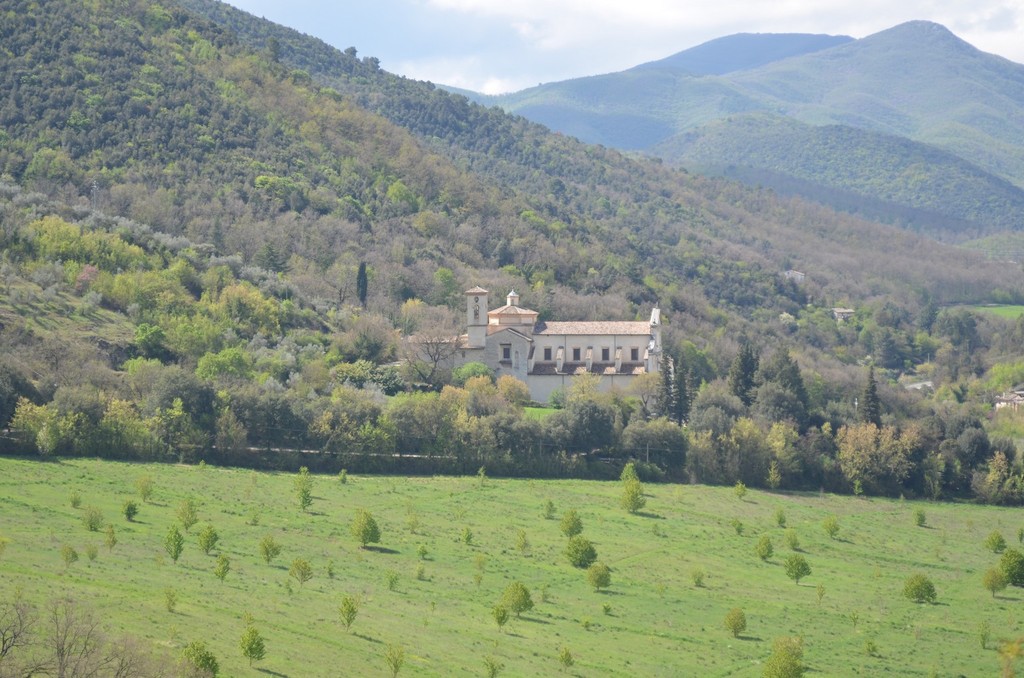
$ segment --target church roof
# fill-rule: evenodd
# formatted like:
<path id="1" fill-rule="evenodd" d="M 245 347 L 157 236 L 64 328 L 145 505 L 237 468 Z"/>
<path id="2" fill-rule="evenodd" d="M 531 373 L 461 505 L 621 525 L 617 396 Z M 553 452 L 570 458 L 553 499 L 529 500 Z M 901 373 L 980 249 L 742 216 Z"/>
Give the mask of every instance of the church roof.
<path id="1" fill-rule="evenodd" d="M 539 312 L 532 310 L 523 308 L 518 306 L 510 305 L 506 305 L 493 310 L 488 311 L 488 316 L 523 316 L 528 315 L 537 316 Z"/>
<path id="2" fill-rule="evenodd" d="M 537 324 L 534 329 L 534 335 L 636 335 L 649 336 L 651 332 L 651 326 L 649 322 L 641 321 L 583 321 L 573 322 L 542 322 Z"/>

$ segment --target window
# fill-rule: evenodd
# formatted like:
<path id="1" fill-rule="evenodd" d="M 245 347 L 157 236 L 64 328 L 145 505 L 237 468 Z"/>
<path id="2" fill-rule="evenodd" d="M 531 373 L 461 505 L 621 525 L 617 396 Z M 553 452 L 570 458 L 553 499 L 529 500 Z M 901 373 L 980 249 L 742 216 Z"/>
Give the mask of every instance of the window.
<path id="1" fill-rule="evenodd" d="M 506 362 L 511 361 L 511 344 L 501 344 L 501 360 Z"/>
<path id="2" fill-rule="evenodd" d="M 576 347 L 572 349 L 572 360 L 576 362 L 580 361 L 581 357 L 581 348 Z"/>
<path id="3" fill-rule="evenodd" d="M 601 350 L 601 362 L 608 362 L 610 359 L 610 349 L 604 346 Z"/>
<path id="4" fill-rule="evenodd" d="M 632 362 L 636 362 L 639 361 L 639 349 L 635 347 L 631 349 L 631 354 L 630 352 L 631 360 Z"/>
<path id="5" fill-rule="evenodd" d="M 545 347 L 543 352 L 543 356 L 544 361 L 552 361 L 552 349 L 549 347 Z"/>

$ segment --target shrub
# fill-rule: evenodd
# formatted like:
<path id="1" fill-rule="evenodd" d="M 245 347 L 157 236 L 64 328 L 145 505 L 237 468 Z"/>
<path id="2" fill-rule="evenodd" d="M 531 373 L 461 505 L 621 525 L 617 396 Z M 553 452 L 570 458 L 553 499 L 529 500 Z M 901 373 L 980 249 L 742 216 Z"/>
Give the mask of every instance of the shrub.
<path id="1" fill-rule="evenodd" d="M 691 569 L 691 578 L 694 586 L 699 588 L 703 586 L 704 581 L 706 574 L 703 568 L 698 567 Z"/>
<path id="2" fill-rule="evenodd" d="M 734 492 L 737 498 L 742 501 L 745 497 L 747 493 L 747 488 L 745 484 L 741 481 L 737 481 L 734 487 Z"/>
<path id="3" fill-rule="evenodd" d="M 175 610 L 178 598 L 176 590 L 170 587 L 164 588 L 164 594 L 165 606 L 168 612 L 173 613 Z"/>
<path id="4" fill-rule="evenodd" d="M 404 650 L 401 646 L 390 644 L 385 647 L 384 660 L 393 678 L 397 677 L 400 670 L 404 664 L 405 655 Z"/>
<path id="5" fill-rule="evenodd" d="M 568 646 L 562 646 L 559 653 L 559 661 L 564 670 L 570 668 L 574 665 L 574 657 Z"/>
<path id="6" fill-rule="evenodd" d="M 921 527 L 925 527 L 926 523 L 926 516 L 924 510 L 920 508 L 916 508 L 914 512 L 914 522 L 916 526 Z"/>
<path id="7" fill-rule="evenodd" d="M 910 576 L 905 582 L 903 590 L 904 596 L 910 600 L 917 603 L 934 603 L 936 599 L 936 592 L 933 583 L 924 575 L 919 572 Z"/>
<path id="8" fill-rule="evenodd" d="M 90 531 L 98 531 L 104 523 L 103 515 L 100 509 L 94 506 L 89 506 L 84 509 L 83 518 L 83 525 Z"/>
<path id="9" fill-rule="evenodd" d="M 128 522 L 132 522 L 138 513 L 138 504 L 134 501 L 129 499 L 124 502 L 122 506 L 122 513 Z"/>
<path id="10" fill-rule="evenodd" d="M 556 511 L 554 503 L 550 499 L 545 502 L 543 511 L 543 515 L 544 519 L 549 520 L 553 519 L 555 515 Z"/>
<path id="11" fill-rule="evenodd" d="M 730 523 L 733 528 L 738 536 L 742 536 L 744 531 L 744 526 L 742 522 L 737 518 L 733 518 Z"/>
<path id="12" fill-rule="evenodd" d="M 81 501 L 82 501 L 80 493 L 76 491 L 72 491 L 69 495 L 69 503 L 72 508 L 77 509 L 81 506 Z"/>
<path id="13" fill-rule="evenodd" d="M 733 637 L 738 637 L 742 632 L 746 630 L 747 624 L 745 615 L 742 609 L 737 607 L 730 610 L 725 617 L 725 627 L 732 633 Z"/>
<path id="14" fill-rule="evenodd" d="M 782 508 L 778 508 L 775 512 L 775 521 L 777 526 L 781 528 L 785 528 L 786 524 L 786 517 L 784 512 Z"/>
<path id="15" fill-rule="evenodd" d="M 566 555 L 572 565 L 578 568 L 586 568 L 596 561 L 597 557 L 596 550 L 590 541 L 581 535 L 576 535 L 569 539 L 566 549 Z"/>
<path id="16" fill-rule="evenodd" d="M 772 557 L 774 549 L 770 537 L 767 535 L 762 535 L 756 545 L 755 552 L 762 561 L 766 561 Z"/>
<path id="17" fill-rule="evenodd" d="M 794 551 L 800 550 L 800 543 L 796 531 L 791 528 L 786 530 L 785 535 L 785 540 L 788 548 Z"/>

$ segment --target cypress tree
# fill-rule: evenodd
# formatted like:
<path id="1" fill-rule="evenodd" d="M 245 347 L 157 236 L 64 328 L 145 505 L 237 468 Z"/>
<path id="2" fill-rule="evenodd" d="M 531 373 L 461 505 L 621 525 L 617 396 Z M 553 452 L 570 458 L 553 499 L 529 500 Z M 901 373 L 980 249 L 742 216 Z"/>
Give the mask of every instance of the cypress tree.
<path id="1" fill-rule="evenodd" d="M 357 288 L 357 295 L 361 306 L 365 309 L 368 289 L 368 279 L 366 265 L 365 261 L 359 263 L 357 274 L 356 284 Z"/>
<path id="2" fill-rule="evenodd" d="M 737 396 L 747 407 L 752 403 L 756 381 L 755 376 L 758 370 L 759 360 L 757 355 L 749 341 L 744 338 L 741 343 L 739 352 L 731 364 L 728 376 L 728 385 L 731 393 Z"/>
<path id="3" fill-rule="evenodd" d="M 659 414 L 675 422 L 675 414 L 678 407 L 678 393 L 676 388 L 675 371 L 675 365 L 673 359 L 667 352 L 663 352 L 660 362 L 660 372 L 661 382 L 658 395 Z"/>
<path id="4" fill-rule="evenodd" d="M 866 385 L 860 397 L 858 412 L 858 416 L 861 422 L 872 423 L 877 427 L 881 427 L 881 406 L 877 391 L 877 386 L 874 376 L 874 367 L 870 366 Z"/>

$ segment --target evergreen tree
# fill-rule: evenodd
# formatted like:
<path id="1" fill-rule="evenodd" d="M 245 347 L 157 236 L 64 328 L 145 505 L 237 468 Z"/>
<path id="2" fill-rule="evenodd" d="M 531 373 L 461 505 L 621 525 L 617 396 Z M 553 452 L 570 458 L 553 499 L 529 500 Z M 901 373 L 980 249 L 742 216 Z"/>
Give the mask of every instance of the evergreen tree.
<path id="1" fill-rule="evenodd" d="M 877 427 L 881 427 L 881 406 L 877 391 L 877 386 L 874 376 L 874 369 L 872 365 L 869 369 L 867 382 L 859 400 L 858 413 L 859 420 L 866 423 L 872 423 Z"/>
<path id="2" fill-rule="evenodd" d="M 357 292 L 357 296 L 362 307 L 366 307 L 368 288 L 368 280 L 366 262 L 364 261 L 359 264 L 356 281 Z"/>
<path id="3" fill-rule="evenodd" d="M 799 367 L 787 349 L 780 349 L 772 358 L 761 365 L 758 376 L 758 381 L 762 383 L 769 382 L 775 382 L 794 395 L 806 409 L 808 402 L 808 397 Z"/>
<path id="4" fill-rule="evenodd" d="M 759 364 L 759 358 L 753 347 L 748 340 L 744 338 L 741 343 L 739 352 L 731 364 L 728 376 L 728 384 L 730 392 L 739 397 L 747 407 L 752 403 L 756 381 L 755 377 L 757 373 Z"/>
<path id="5" fill-rule="evenodd" d="M 674 419 L 675 422 L 681 424 L 689 419 L 690 411 L 693 399 L 692 376 L 685 362 L 680 358 L 675 362 L 674 381 L 676 397 L 676 408 L 677 418 Z"/>
<path id="6" fill-rule="evenodd" d="M 667 353 L 663 351 L 659 366 L 661 382 L 658 394 L 658 413 L 670 420 L 675 421 L 675 413 L 678 408 L 678 396 L 673 358 Z"/>

